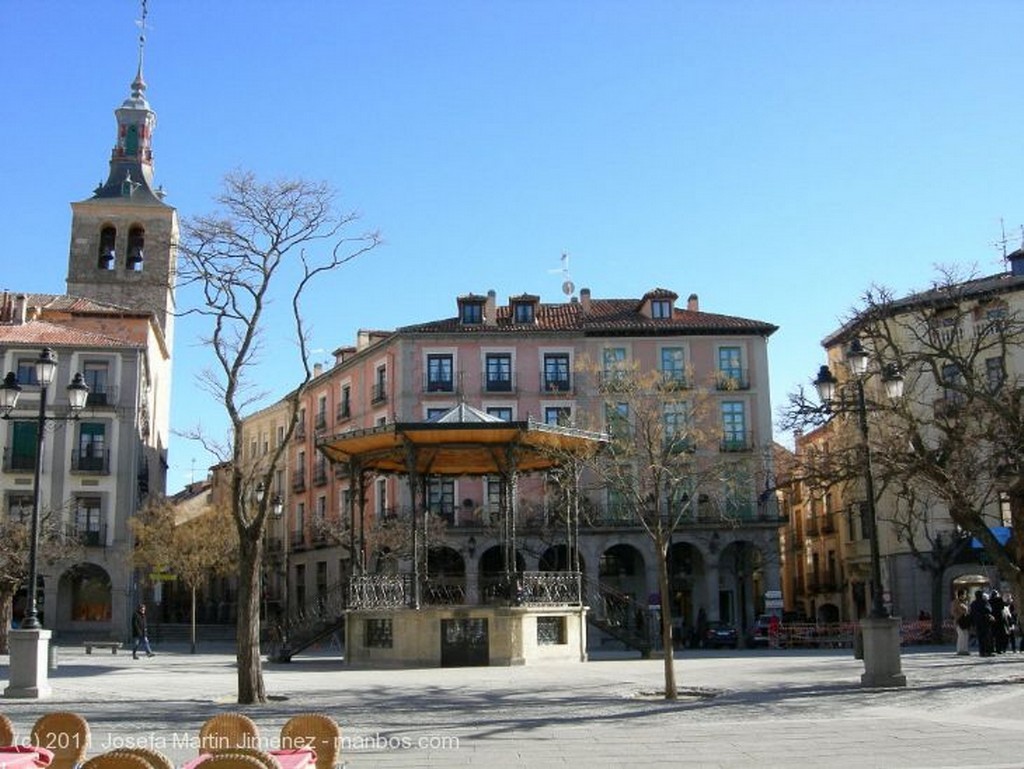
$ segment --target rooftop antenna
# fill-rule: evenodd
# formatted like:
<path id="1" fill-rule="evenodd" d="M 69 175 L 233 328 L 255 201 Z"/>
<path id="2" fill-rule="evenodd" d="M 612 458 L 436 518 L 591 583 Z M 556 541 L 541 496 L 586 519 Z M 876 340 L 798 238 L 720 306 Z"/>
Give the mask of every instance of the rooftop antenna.
<path id="1" fill-rule="evenodd" d="M 1000 250 L 1004 267 L 1008 257 L 1008 245 L 1013 241 L 1019 240 L 1016 238 L 1007 237 L 1004 219 L 1000 217 L 1001 238 L 991 245 Z M 1020 245 L 1016 248 L 1024 250 L 1024 225 L 1021 225 L 1021 233 L 1019 237 Z"/>
<path id="2" fill-rule="evenodd" d="M 572 297 L 575 291 L 575 286 L 570 276 L 569 269 L 569 256 L 567 252 L 563 252 L 561 256 L 561 265 L 560 269 L 551 270 L 547 271 L 552 274 L 561 273 L 563 281 L 561 288 L 562 292 L 568 297 Z"/>

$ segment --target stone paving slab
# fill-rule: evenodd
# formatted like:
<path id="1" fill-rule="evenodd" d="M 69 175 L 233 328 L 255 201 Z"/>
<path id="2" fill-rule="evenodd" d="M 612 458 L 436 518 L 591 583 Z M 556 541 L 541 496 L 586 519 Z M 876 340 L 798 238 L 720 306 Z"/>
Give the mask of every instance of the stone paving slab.
<path id="1" fill-rule="evenodd" d="M 683 697 L 671 703 L 650 694 L 663 688 L 663 661 L 613 653 L 599 654 L 588 663 L 452 669 L 372 670 L 346 668 L 341 658 L 324 653 L 298 657 L 290 664 L 265 664 L 265 681 L 271 701 L 258 707 L 235 705 L 236 671 L 230 647 L 210 645 L 194 656 L 184 648 L 162 648 L 156 658 L 133 660 L 130 655 L 87 655 L 79 648 L 59 648 L 59 668 L 50 674 L 55 696 L 43 701 L 1 700 L 0 711 L 11 717 L 23 737 L 41 712 L 69 708 L 87 717 L 92 730 L 92 753 L 131 743 L 155 746 L 180 764 L 195 755 L 198 726 L 214 713 L 238 710 L 257 720 L 265 747 L 274 747 L 280 727 L 293 714 L 313 710 L 328 712 L 343 726 L 343 758 L 352 769 L 410 767 L 709 767 L 791 767 L 919 769 L 1024 767 L 1024 653 L 988 658 L 957 657 L 947 650 L 921 646 L 905 652 L 902 663 L 909 683 L 904 689 L 870 690 L 858 686 L 863 665 L 846 650 L 682 652 L 677 655 L 676 672 Z M 0 656 L 0 682 L 6 683 L 7 659 Z"/>

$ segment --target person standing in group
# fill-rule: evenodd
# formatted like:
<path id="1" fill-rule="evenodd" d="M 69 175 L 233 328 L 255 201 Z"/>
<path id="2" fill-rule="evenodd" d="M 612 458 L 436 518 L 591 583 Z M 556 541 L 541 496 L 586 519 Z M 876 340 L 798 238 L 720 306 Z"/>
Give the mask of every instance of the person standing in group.
<path id="1" fill-rule="evenodd" d="M 970 615 L 970 608 L 967 601 L 967 590 L 960 589 L 957 593 L 950 606 L 950 613 L 956 633 L 956 655 L 969 655 L 969 647 L 971 620 Z"/>
<path id="2" fill-rule="evenodd" d="M 147 657 L 155 656 L 151 649 L 148 637 L 148 628 L 145 605 L 140 603 L 133 615 L 132 625 L 133 645 L 133 659 L 138 659 L 138 652 L 141 647 L 146 653 Z"/>
<path id="3" fill-rule="evenodd" d="M 1014 601 L 1011 596 L 1007 601 L 1004 609 L 1009 637 L 1009 649 L 1014 652 L 1018 652 L 1018 643 L 1017 638 L 1019 631 L 1019 623 Z M 1020 650 L 1024 652 L 1024 642 L 1022 640 Z"/>
<path id="4" fill-rule="evenodd" d="M 990 592 L 989 602 L 993 618 L 992 627 L 993 651 L 998 654 L 1004 654 L 1008 645 L 1008 635 L 1006 627 L 1006 620 L 1004 611 L 1005 603 L 998 590 L 994 589 Z"/>
<path id="5" fill-rule="evenodd" d="M 978 642 L 979 656 L 984 657 L 992 657 L 994 652 L 993 643 L 993 629 L 994 619 L 988 598 L 982 590 L 978 589 L 975 593 L 975 598 L 970 605 L 970 613 L 972 625 L 975 631 Z"/>

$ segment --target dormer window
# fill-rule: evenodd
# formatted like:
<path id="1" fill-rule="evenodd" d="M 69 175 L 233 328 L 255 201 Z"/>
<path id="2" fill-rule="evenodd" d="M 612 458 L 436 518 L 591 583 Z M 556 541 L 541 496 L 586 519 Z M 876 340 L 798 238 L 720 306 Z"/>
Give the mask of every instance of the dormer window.
<path id="1" fill-rule="evenodd" d="M 460 322 L 465 325 L 470 324 L 479 324 L 483 322 L 483 302 L 467 301 L 460 304 Z"/>
<path id="2" fill-rule="evenodd" d="M 514 322 L 517 324 L 533 324 L 535 317 L 535 309 L 533 303 L 521 302 L 517 302 L 513 304 L 513 310 Z"/>
<path id="3" fill-rule="evenodd" d="M 672 317 L 672 304 L 670 299 L 652 299 L 650 304 L 651 310 L 651 317 L 654 319 L 667 319 Z"/>

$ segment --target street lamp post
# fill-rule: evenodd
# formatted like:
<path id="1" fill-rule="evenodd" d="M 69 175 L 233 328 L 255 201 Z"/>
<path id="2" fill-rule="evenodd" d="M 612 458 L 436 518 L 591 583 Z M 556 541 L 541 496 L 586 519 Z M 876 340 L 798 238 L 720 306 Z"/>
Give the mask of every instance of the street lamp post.
<path id="1" fill-rule="evenodd" d="M 26 588 L 26 611 L 18 631 L 13 631 L 10 647 L 11 665 L 11 681 L 4 694 L 8 697 L 39 698 L 49 696 L 50 688 L 47 682 L 48 646 L 50 631 L 43 630 L 38 614 L 37 588 L 38 576 L 38 553 L 40 532 L 41 474 L 48 388 L 53 382 L 57 368 L 57 357 L 51 349 L 44 348 L 35 362 L 35 381 L 40 389 L 39 405 L 36 428 L 36 450 L 33 481 L 33 502 L 30 527 L 28 578 Z M 0 386 L 0 409 L 3 419 L 9 419 L 17 404 L 22 389 L 14 372 L 9 372 Z M 86 406 L 89 389 L 79 372 L 67 387 L 69 406 L 73 418 Z"/>
<path id="2" fill-rule="evenodd" d="M 859 339 L 855 338 L 846 351 L 846 361 L 856 389 L 855 409 L 864 453 L 863 469 L 866 500 L 866 519 L 868 531 L 871 578 L 871 607 L 869 617 L 860 621 L 864 647 L 865 672 L 862 676 L 862 685 L 874 687 L 906 685 L 906 678 L 901 671 L 900 648 L 900 620 L 891 617 L 885 605 L 881 573 L 881 563 L 868 427 L 868 408 L 865 397 L 864 382 L 868 375 L 869 356 Z M 834 398 L 838 381 L 827 366 L 822 366 L 814 382 L 825 409 L 836 410 Z M 882 369 L 882 379 L 888 397 L 894 401 L 902 397 L 903 378 L 895 364 L 887 364 Z"/>

